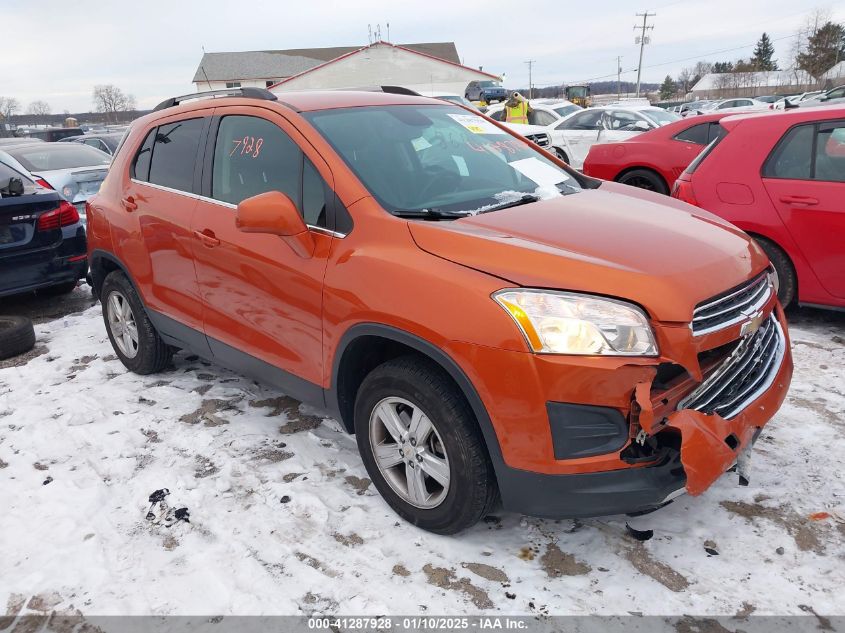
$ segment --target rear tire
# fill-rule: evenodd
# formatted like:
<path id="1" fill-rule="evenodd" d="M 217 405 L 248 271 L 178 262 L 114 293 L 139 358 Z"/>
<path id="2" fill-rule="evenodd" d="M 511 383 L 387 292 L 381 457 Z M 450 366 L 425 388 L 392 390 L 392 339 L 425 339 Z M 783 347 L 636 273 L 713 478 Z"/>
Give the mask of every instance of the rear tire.
<path id="1" fill-rule="evenodd" d="M 617 182 L 644 189 L 665 195 L 669 195 L 669 187 L 660 175 L 649 169 L 634 169 L 617 178 Z"/>
<path id="2" fill-rule="evenodd" d="M 774 267 L 778 283 L 778 298 L 782 306 L 786 308 L 792 303 L 795 298 L 797 289 L 797 278 L 793 264 L 787 254 L 777 245 L 773 242 L 765 238 L 754 236 L 755 240 L 768 257 Z"/>
<path id="3" fill-rule="evenodd" d="M 101 293 L 101 298 L 103 317 L 107 332 L 115 353 L 130 371 L 142 375 L 160 372 L 170 361 L 173 351 L 161 338 L 147 315 L 136 291 L 123 272 L 114 270 L 104 280 Z"/>
<path id="4" fill-rule="evenodd" d="M 33 325 L 30 319 L 25 317 L 13 316 L 4 316 L 0 315 L 0 360 L 6 359 L 19 355 L 28 351 L 34 347 L 36 340 Z"/>
<path id="5" fill-rule="evenodd" d="M 362 382 L 357 395 L 354 414 L 356 437 L 362 459 L 373 483 L 384 499 L 402 518 L 423 529 L 439 534 L 454 534 L 473 525 L 490 511 L 498 496 L 494 473 L 477 423 L 461 392 L 440 367 L 423 357 L 412 355 L 388 361 L 374 369 Z M 416 493 L 411 489 L 414 481 L 422 482 Z M 397 434 L 406 439 L 399 441 Z"/>

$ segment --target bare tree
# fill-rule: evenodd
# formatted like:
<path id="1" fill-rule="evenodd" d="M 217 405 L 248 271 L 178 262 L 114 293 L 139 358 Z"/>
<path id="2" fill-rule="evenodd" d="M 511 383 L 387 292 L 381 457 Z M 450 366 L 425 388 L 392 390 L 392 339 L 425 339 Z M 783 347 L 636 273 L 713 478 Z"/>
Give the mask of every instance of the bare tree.
<path id="1" fill-rule="evenodd" d="M 112 122 L 116 122 L 118 113 L 136 109 L 134 96 L 124 93 L 119 87 L 112 85 L 96 85 L 93 91 L 93 99 L 96 111 L 106 114 L 108 120 Z"/>
<path id="2" fill-rule="evenodd" d="M 27 107 L 27 114 L 32 115 L 37 123 L 41 122 L 42 119 L 51 114 L 51 108 L 49 104 L 42 100 L 37 100 L 30 103 Z"/>
<path id="3" fill-rule="evenodd" d="M 4 97 L 0 96 L 0 120 L 7 121 L 20 109 L 20 103 L 16 98 L 10 97 Z"/>

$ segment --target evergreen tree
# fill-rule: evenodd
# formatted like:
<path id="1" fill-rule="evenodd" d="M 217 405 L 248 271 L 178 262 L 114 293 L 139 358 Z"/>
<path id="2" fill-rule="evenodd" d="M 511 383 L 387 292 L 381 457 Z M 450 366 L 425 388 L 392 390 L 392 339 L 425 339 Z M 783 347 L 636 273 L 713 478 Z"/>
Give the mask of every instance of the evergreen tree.
<path id="1" fill-rule="evenodd" d="M 727 73 L 732 72 L 734 67 L 733 62 L 727 61 L 729 62 L 717 62 L 713 64 L 712 72 L 717 73 Z"/>
<path id="2" fill-rule="evenodd" d="M 799 54 L 797 60 L 799 68 L 809 73 L 812 77 L 819 79 L 826 71 L 830 69 L 839 61 L 845 60 L 845 29 L 842 25 L 831 22 L 827 22 L 818 29 L 809 37 L 806 51 Z"/>
<path id="3" fill-rule="evenodd" d="M 676 90 L 676 85 L 671 76 L 667 75 L 659 89 L 660 98 L 663 100 L 666 100 L 674 94 Z"/>
<path id="4" fill-rule="evenodd" d="M 774 49 L 771 40 L 765 31 L 758 41 L 751 60 L 751 64 L 759 71 L 773 71 L 778 70 L 777 61 L 773 59 Z"/>

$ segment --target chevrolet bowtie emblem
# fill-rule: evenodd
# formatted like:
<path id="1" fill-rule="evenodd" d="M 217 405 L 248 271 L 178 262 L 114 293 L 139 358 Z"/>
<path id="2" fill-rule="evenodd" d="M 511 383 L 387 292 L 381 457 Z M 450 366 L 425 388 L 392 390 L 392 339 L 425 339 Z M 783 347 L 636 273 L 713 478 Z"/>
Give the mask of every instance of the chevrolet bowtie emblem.
<path id="1" fill-rule="evenodd" d="M 747 321 L 742 325 L 740 335 L 744 336 L 755 333 L 760 327 L 763 321 L 763 316 L 762 311 L 753 316 Z"/>

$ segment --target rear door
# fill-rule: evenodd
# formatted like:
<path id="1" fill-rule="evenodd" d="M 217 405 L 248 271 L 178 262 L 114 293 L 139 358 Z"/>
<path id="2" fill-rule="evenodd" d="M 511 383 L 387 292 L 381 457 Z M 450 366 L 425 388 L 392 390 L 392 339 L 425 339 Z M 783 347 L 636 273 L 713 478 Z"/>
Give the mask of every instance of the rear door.
<path id="1" fill-rule="evenodd" d="M 784 224 L 802 251 L 823 287 L 833 296 L 845 298 L 845 249 L 842 244 L 845 233 L 845 119 L 797 125 L 789 130 L 774 149 L 763 168 L 763 183 Z"/>
<path id="2" fill-rule="evenodd" d="M 211 109 L 194 112 L 186 119 L 166 119 L 148 132 L 130 166 L 130 178 L 121 200 L 121 211 L 134 219 L 133 230 L 126 235 L 116 234 L 115 240 L 119 245 L 119 254 L 127 264 L 141 288 L 148 307 L 194 330 L 202 345 L 202 302 L 197 283 L 193 257 L 194 238 L 191 223 L 197 205 L 201 168 L 199 151 L 210 121 Z"/>

